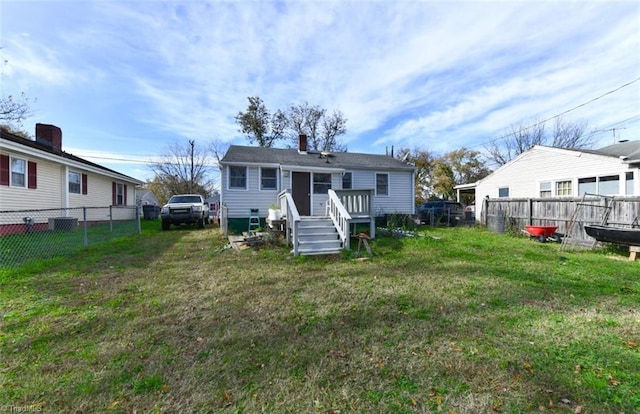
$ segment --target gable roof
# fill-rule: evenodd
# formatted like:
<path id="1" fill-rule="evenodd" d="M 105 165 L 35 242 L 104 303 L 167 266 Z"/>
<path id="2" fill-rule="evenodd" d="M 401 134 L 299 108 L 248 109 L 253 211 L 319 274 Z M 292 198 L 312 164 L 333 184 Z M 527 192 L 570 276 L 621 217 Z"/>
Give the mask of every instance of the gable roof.
<path id="1" fill-rule="evenodd" d="M 1 128 L 0 129 L 0 138 L 25 147 L 38 153 L 42 153 L 50 156 L 62 158 L 57 160 L 59 162 L 69 161 L 74 163 L 78 163 L 82 164 L 91 170 L 98 170 L 95 172 L 100 172 L 105 175 L 121 178 L 121 180 L 140 185 L 144 184 L 144 182 L 100 165 L 81 158 L 67 152 L 56 149 L 51 146 L 13 134 Z"/>
<path id="2" fill-rule="evenodd" d="M 619 158 L 623 160 L 636 160 L 640 159 L 640 141 L 628 141 L 610 145 L 590 152 L 602 155 L 615 157 Z"/>
<path id="3" fill-rule="evenodd" d="M 278 165 L 287 166 L 295 166 L 311 168 L 360 169 L 385 170 L 399 170 L 414 171 L 414 167 L 392 157 L 385 155 L 368 154 L 347 152 L 336 152 L 325 155 L 318 151 L 309 151 L 303 154 L 296 149 L 286 149 L 262 147 L 254 147 L 231 145 L 220 163 L 228 165 L 233 164 Z"/>

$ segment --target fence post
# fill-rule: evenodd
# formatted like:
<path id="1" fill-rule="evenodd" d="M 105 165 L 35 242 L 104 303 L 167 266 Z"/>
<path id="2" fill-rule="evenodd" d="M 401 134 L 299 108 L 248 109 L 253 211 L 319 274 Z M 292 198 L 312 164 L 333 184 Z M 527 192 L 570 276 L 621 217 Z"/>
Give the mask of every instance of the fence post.
<path id="1" fill-rule="evenodd" d="M 87 219 L 87 211 L 86 207 L 83 207 L 83 224 L 84 242 L 84 246 L 85 248 L 88 246 L 88 242 Z"/>
<path id="2" fill-rule="evenodd" d="M 533 199 L 529 198 L 528 201 L 528 208 L 529 212 L 528 217 L 528 223 L 529 225 L 533 225 Z"/>
<path id="3" fill-rule="evenodd" d="M 487 226 L 488 226 L 488 217 L 489 199 L 484 197 L 483 202 L 482 215 L 481 219 L 481 223 Z"/>
<path id="4" fill-rule="evenodd" d="M 135 215 L 136 217 L 138 234 L 141 234 L 141 230 L 140 211 L 140 207 L 136 206 L 135 211 L 136 211 Z"/>
<path id="5" fill-rule="evenodd" d="M 113 233 L 113 211 L 112 213 L 113 206 L 110 205 L 109 208 L 109 217 L 110 233 Z"/>

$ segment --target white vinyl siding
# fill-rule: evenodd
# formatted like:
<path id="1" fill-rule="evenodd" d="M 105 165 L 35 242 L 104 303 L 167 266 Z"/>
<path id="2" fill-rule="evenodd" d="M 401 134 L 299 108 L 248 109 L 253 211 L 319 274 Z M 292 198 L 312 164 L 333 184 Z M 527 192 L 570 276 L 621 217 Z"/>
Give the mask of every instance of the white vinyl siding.
<path id="1" fill-rule="evenodd" d="M 246 188 L 235 189 L 226 187 L 221 193 L 221 202 L 227 206 L 228 218 L 248 218 L 250 209 L 254 208 L 258 208 L 260 217 L 265 218 L 268 214 L 268 210 L 269 206 L 277 202 L 277 197 L 278 191 L 260 191 L 260 168 L 256 166 L 244 167 L 246 166 L 239 166 L 246 169 Z M 230 168 L 223 168 L 221 172 L 221 182 L 228 183 Z M 276 175 L 280 176 L 280 169 Z M 290 177 L 285 180 L 290 180 Z"/>
<path id="2" fill-rule="evenodd" d="M 104 207 L 112 204 L 112 186 L 113 178 L 80 170 L 75 171 L 87 174 L 88 186 L 89 190 L 88 195 L 76 194 L 68 194 L 68 173 L 70 169 L 64 165 L 46 160 L 29 157 L 29 161 L 37 162 L 37 189 L 26 191 L 20 188 L 15 188 L 7 186 L 0 186 L 0 210 L 46 209 L 88 207 Z M 130 206 L 135 204 L 135 183 L 127 183 L 127 201 Z M 100 220 L 106 219 L 101 216 Z"/>
<path id="3" fill-rule="evenodd" d="M 374 216 L 380 216 L 397 213 L 402 214 L 413 214 L 415 201 L 413 194 L 414 183 L 412 171 L 389 171 L 389 196 L 375 196 L 376 180 L 376 173 L 379 171 L 363 170 L 353 170 L 353 189 L 369 189 L 374 190 L 373 206 Z"/>
<path id="4" fill-rule="evenodd" d="M 277 201 L 277 194 L 269 191 L 259 191 L 259 167 L 247 167 L 247 191 L 224 188 L 221 194 L 221 201 L 228 207 L 228 214 L 230 218 L 248 218 L 250 208 L 260 208 L 260 217 L 265 217 L 269 206 Z M 404 214 L 412 214 L 414 210 L 413 171 L 388 171 L 388 196 L 374 196 L 373 202 L 374 206 L 374 215 L 381 215 L 397 213 Z M 352 189 L 367 189 L 376 190 L 376 174 L 381 171 L 349 169 L 352 174 Z M 311 189 L 311 207 L 313 215 L 324 215 L 326 211 L 327 194 L 314 194 L 312 184 Z M 288 171 L 281 171 L 278 176 L 282 178 L 280 190 L 290 189 L 292 172 Z M 340 189 L 342 182 L 342 173 L 331 173 L 331 188 Z M 229 168 L 222 168 L 221 182 L 227 183 Z"/>
<path id="5" fill-rule="evenodd" d="M 0 186 L 0 210 L 44 209 L 51 208 L 60 208 L 62 205 L 63 178 L 61 166 L 54 163 L 37 160 L 38 175 L 37 179 L 38 183 L 38 189 L 27 191 L 23 191 L 19 188 L 14 188 L 6 186 Z"/>
<path id="6" fill-rule="evenodd" d="M 629 165 L 621 161 L 616 157 L 610 157 L 583 152 L 544 147 L 535 147 L 511 162 L 501 167 L 492 174 L 479 182 L 476 188 L 476 215 L 480 214 L 482 207 L 482 201 L 485 197 L 498 198 L 498 188 L 508 186 L 511 198 L 535 198 L 539 196 L 539 182 L 552 182 L 553 196 L 557 196 L 557 183 L 563 181 L 571 181 L 572 196 L 578 196 L 578 191 L 583 193 L 588 189 L 592 189 L 585 183 L 581 186 L 578 180 L 584 178 L 606 176 L 626 173 L 631 170 L 637 172 L 637 168 L 631 169 Z M 632 185 L 637 195 L 639 186 L 637 180 Z M 620 184 L 619 196 L 626 189 Z"/>
<path id="7" fill-rule="evenodd" d="M 86 195 L 78 194 L 69 194 L 69 207 L 100 207 L 112 205 L 112 188 L 113 178 L 101 176 L 87 172 L 87 184 L 88 192 Z M 127 202 L 128 206 L 135 205 L 135 191 L 135 185 L 127 182 Z"/>

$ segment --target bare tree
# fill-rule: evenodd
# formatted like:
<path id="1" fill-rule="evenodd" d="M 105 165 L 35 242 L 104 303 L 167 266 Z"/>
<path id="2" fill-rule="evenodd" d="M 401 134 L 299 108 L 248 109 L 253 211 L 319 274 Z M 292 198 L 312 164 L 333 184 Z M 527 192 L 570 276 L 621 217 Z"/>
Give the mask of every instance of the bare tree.
<path id="1" fill-rule="evenodd" d="M 571 149 L 588 148 L 593 145 L 593 140 L 584 135 L 586 128 L 586 122 L 580 122 L 572 123 L 564 122 L 561 118 L 557 118 L 554 129 L 550 135 L 547 131 L 544 122 L 538 122 L 528 126 L 521 123 L 512 125 L 509 133 L 502 137 L 492 141 L 485 146 L 488 160 L 500 166 L 505 164 L 522 153 L 537 145 L 545 145 L 560 148 Z"/>
<path id="2" fill-rule="evenodd" d="M 210 142 L 209 147 L 210 150 L 213 155 L 215 164 L 213 167 L 217 172 L 217 178 L 212 181 L 212 188 L 220 190 L 220 181 L 221 173 L 220 162 L 224 155 L 227 151 L 230 146 L 228 142 L 223 142 L 219 140 L 215 139 Z"/>
<path id="3" fill-rule="evenodd" d="M 592 147 L 594 143 L 593 138 L 584 135 L 587 127 L 587 122 L 582 122 L 570 123 L 564 122 L 561 118 L 557 118 L 555 123 L 551 142 L 551 146 L 561 148 L 579 149 Z"/>
<path id="4" fill-rule="evenodd" d="M 27 118 L 30 114 L 29 99 L 22 92 L 19 98 L 15 98 L 11 95 L 0 99 L 0 124 L 6 125 L 11 129 L 19 128 L 22 127 L 22 121 Z"/>
<path id="5" fill-rule="evenodd" d="M 308 149 L 318 151 L 346 151 L 346 146 L 339 142 L 336 137 L 346 133 L 346 119 L 341 111 L 335 109 L 331 114 L 327 114 L 327 110 L 317 105 L 311 105 L 307 102 L 300 104 L 291 105 L 286 112 L 279 110 L 271 114 L 260 97 L 248 97 L 249 103 L 247 110 L 236 115 L 235 119 L 240 127 L 240 132 L 246 135 L 250 143 L 256 142 L 259 146 L 271 147 L 284 138 L 289 134 L 293 147 L 297 145 L 298 136 L 302 134 L 307 136 Z"/>
<path id="6" fill-rule="evenodd" d="M 238 112 L 235 118 L 240 127 L 239 131 L 247 136 L 250 143 L 256 142 L 259 146 L 266 147 L 271 147 L 278 141 L 284 138 L 284 134 L 287 127 L 287 118 L 285 114 L 278 110 L 275 114 L 271 115 L 261 98 L 257 96 L 247 98 L 249 102 L 246 112 Z"/>
<path id="7" fill-rule="evenodd" d="M 292 105 L 288 110 L 287 115 L 292 133 L 292 143 L 296 144 L 298 135 L 303 134 L 307 136 L 308 149 L 312 150 L 319 150 L 321 145 L 319 133 L 321 122 L 327 110 L 323 109 L 316 105 L 314 106 L 309 105 L 307 101 L 302 104 Z"/>
<path id="8" fill-rule="evenodd" d="M 331 115 L 327 115 L 323 118 L 321 134 L 322 150 L 327 151 L 347 151 L 346 145 L 342 144 L 337 141 L 337 136 L 341 135 L 346 133 L 346 119 L 340 110 L 334 110 Z"/>
<path id="9" fill-rule="evenodd" d="M 310 150 L 323 151 L 346 151 L 346 147 L 337 141 L 337 136 L 346 133 L 346 119 L 340 110 L 335 110 L 329 115 L 327 115 L 327 110 L 316 105 L 312 106 L 306 101 L 302 104 L 292 105 L 288 110 L 287 115 L 289 122 L 289 127 L 292 132 L 292 139 L 293 145 L 296 145 L 298 136 L 302 134 L 306 135 L 308 139 L 308 147 Z"/>
<path id="10" fill-rule="evenodd" d="M 196 193 L 207 197 L 213 189 L 209 174 L 211 166 L 210 160 L 204 148 L 196 145 L 194 141 L 190 141 L 187 143 L 176 143 L 170 144 L 160 156 L 160 161 L 151 163 L 149 166 L 155 174 L 154 180 L 161 189 L 161 192 L 154 188 L 154 192 L 159 197 L 164 194 Z"/>
<path id="11" fill-rule="evenodd" d="M 515 124 L 511 125 L 509 133 L 504 138 L 491 141 L 485 148 L 488 154 L 488 159 L 498 165 L 504 165 L 512 159 L 536 145 L 543 145 L 545 138 L 545 128 L 544 123 L 537 123 L 531 126 L 525 126 L 522 124 Z"/>

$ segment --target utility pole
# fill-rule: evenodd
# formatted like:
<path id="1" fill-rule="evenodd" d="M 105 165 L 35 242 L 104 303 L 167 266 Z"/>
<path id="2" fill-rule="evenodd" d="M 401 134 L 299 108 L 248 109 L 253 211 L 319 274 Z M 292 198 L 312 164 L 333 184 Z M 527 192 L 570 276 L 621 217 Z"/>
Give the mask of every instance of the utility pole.
<path id="1" fill-rule="evenodd" d="M 191 161 L 190 178 L 190 182 L 189 193 L 193 193 L 194 182 L 194 147 L 195 141 L 193 140 L 189 140 L 189 144 L 191 145 L 191 155 L 190 159 Z"/>

